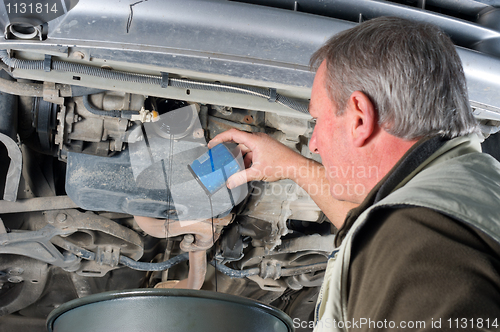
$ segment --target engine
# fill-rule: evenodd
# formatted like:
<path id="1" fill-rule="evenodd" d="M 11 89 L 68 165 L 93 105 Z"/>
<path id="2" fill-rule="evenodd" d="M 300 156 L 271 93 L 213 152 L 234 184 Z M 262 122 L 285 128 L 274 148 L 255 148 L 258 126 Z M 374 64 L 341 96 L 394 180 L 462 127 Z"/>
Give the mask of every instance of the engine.
<path id="1" fill-rule="evenodd" d="M 0 249 L 4 259 L 1 265 L 2 299 L 11 298 L 1 308 L 3 315 L 15 312 L 23 316 L 42 317 L 56 306 L 76 296 L 80 297 L 111 289 L 142 287 L 179 288 L 200 288 L 238 294 L 260 300 L 302 315 L 308 319 L 326 266 L 326 258 L 333 249 L 333 237 L 330 225 L 315 204 L 304 191 L 291 181 L 271 183 L 252 182 L 231 190 L 222 188 L 209 196 L 188 165 L 196 160 L 201 161 L 207 153 L 206 141 L 229 128 L 266 133 L 304 154 L 312 156 L 306 146 L 314 125 L 308 121 L 252 110 L 112 91 L 76 89 L 71 96 L 48 101 L 48 98 L 16 97 L 20 120 L 18 130 L 23 161 L 16 165 L 10 153 L 11 162 L 22 174 L 17 202 L 2 201 L 2 219 L 5 229 L 2 236 L 9 239 Z M 303 301 L 303 288 L 308 289 L 309 309 L 294 305 Z M 235 146 L 229 146 L 234 160 L 242 159 Z M 60 293 L 61 288 L 74 290 Z"/>

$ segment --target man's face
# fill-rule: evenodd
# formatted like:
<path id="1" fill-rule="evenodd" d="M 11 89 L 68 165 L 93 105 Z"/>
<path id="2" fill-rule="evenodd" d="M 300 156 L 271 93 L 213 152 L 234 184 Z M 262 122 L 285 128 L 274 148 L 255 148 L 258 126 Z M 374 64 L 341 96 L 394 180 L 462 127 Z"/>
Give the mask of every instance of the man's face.
<path id="1" fill-rule="evenodd" d="M 358 202 L 357 198 L 361 192 L 362 188 L 356 186 L 356 168 L 351 158 L 352 148 L 348 136 L 350 113 L 348 109 L 342 116 L 336 116 L 337 109 L 332 102 L 325 84 L 326 74 L 326 64 L 324 60 L 317 72 L 314 80 L 309 108 L 310 114 L 316 121 L 315 128 L 311 139 L 309 145 L 310 150 L 315 153 L 319 153 L 326 171 L 326 177 L 330 187 L 329 189 L 332 196 L 336 199 L 353 202 Z"/>

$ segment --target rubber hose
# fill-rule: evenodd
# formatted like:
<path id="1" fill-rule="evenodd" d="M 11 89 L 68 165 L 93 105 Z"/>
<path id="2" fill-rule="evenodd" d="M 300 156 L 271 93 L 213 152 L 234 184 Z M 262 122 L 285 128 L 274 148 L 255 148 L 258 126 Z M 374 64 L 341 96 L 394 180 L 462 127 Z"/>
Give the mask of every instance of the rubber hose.
<path id="1" fill-rule="evenodd" d="M 124 110 L 110 110 L 108 111 L 99 109 L 92 105 L 89 100 L 89 96 L 85 95 L 84 97 L 83 95 L 83 102 L 84 106 L 87 110 L 93 114 L 100 116 L 106 116 L 118 118 L 123 118 L 130 119 L 132 114 L 138 114 L 140 113 L 136 111 Z"/>
<path id="2" fill-rule="evenodd" d="M 80 86 L 71 85 L 71 97 L 78 97 L 88 95 L 101 93 L 106 91 L 108 90 L 101 89 L 84 87 Z M 61 94 L 62 97 L 67 97 L 65 96 Z"/>
<path id="3" fill-rule="evenodd" d="M 121 81 L 157 85 L 161 85 L 162 81 L 161 77 L 152 75 L 136 74 L 111 70 L 107 70 L 96 67 L 59 61 L 53 61 L 51 69 L 58 71 L 69 72 Z M 273 90 L 269 89 L 217 83 L 195 81 L 186 79 L 168 78 L 168 85 L 174 87 L 188 89 L 197 89 L 251 95 L 271 100 Z M 44 61 L 40 60 L 22 60 L 14 58 L 10 58 L 6 50 L 0 50 L 0 59 L 10 67 L 28 70 L 44 70 Z M 309 115 L 307 104 L 298 100 L 277 94 L 274 102 L 289 108 Z"/>
<path id="4" fill-rule="evenodd" d="M 143 271 L 162 271 L 171 268 L 171 267 L 189 259 L 189 253 L 183 253 L 172 258 L 166 261 L 160 263 L 156 263 L 138 262 L 126 256 L 120 255 L 119 260 L 121 264 L 133 269 Z M 68 241 L 63 240 L 59 241 L 56 240 L 55 244 L 75 255 L 84 259 L 89 260 L 96 260 L 96 254 L 93 252 L 79 247 L 75 245 Z"/>
<path id="5" fill-rule="evenodd" d="M 260 272 L 260 268 L 252 268 L 244 270 L 236 270 L 219 263 L 216 264 L 214 260 L 209 263 L 216 268 L 216 269 L 224 274 L 234 278 L 242 278 L 250 276 L 258 275 Z"/>
<path id="6" fill-rule="evenodd" d="M 163 262 L 157 263 L 138 262 L 128 257 L 121 255 L 119 261 L 121 264 L 126 266 L 132 269 L 142 271 L 162 271 L 170 268 L 175 265 L 188 260 L 190 255 L 187 253 L 183 253 Z"/>

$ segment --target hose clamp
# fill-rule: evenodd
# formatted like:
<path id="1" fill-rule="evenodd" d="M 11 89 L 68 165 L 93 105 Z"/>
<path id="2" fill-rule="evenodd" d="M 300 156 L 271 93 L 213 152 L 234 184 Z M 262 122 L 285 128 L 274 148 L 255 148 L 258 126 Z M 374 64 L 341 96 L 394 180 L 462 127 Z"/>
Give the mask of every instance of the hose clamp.
<path id="1" fill-rule="evenodd" d="M 269 88 L 269 97 L 268 101 L 273 103 L 276 102 L 277 96 L 277 92 L 275 88 Z"/>

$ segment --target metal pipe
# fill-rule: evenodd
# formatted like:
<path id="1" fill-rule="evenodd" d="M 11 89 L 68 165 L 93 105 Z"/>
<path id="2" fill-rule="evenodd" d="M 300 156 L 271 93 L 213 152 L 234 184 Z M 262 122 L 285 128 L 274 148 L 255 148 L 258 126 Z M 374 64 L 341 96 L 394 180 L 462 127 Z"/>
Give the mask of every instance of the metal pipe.
<path id="1" fill-rule="evenodd" d="M 15 141 L 17 141 L 18 113 L 18 97 L 14 95 L 8 93 L 0 92 L 0 132 L 8 136 Z M 4 71 L 0 71 L 0 82 L 4 81 L 8 82 L 12 82 L 13 78 L 12 78 Z"/>
<path id="2" fill-rule="evenodd" d="M 43 97 L 43 83 L 38 83 L 18 82 L 14 80 L 10 80 L 4 75 L 6 77 L 0 77 L 0 91 L 4 93 L 17 96 L 38 97 Z M 80 96 L 104 91 L 106 90 L 75 86 L 71 86 L 66 84 L 56 84 L 56 90 L 59 90 L 61 98 L 62 97 Z"/>
<path id="3" fill-rule="evenodd" d="M 174 288 L 182 288 L 193 289 L 200 290 L 204 282 L 206 273 L 207 266 L 206 251 L 190 251 L 189 254 L 189 271 L 188 278 L 181 281 L 174 286 Z"/>
<path id="4" fill-rule="evenodd" d="M 182 250 L 189 252 L 189 269 L 188 278 L 180 281 L 173 288 L 201 289 L 204 282 L 207 268 L 206 250 L 210 248 L 221 234 L 215 230 L 230 223 L 233 215 L 229 215 L 223 218 L 205 219 L 185 221 L 169 221 L 149 217 L 133 216 L 136 222 L 142 230 L 153 237 L 166 238 L 184 235 L 184 239 L 180 246 Z"/>
<path id="5" fill-rule="evenodd" d="M 14 213 L 29 212 L 38 211 L 57 210 L 62 209 L 79 208 L 68 196 L 53 196 L 51 197 L 41 197 L 17 200 L 16 202 L 11 202 L 3 200 L 0 200 L 0 214 Z"/>
<path id="6" fill-rule="evenodd" d="M 174 241 L 166 239 L 168 240 L 167 241 L 165 252 L 163 257 L 163 261 L 168 261 L 166 260 L 170 259 L 171 253 L 173 246 Z M 168 269 L 162 271 L 161 278 L 162 281 L 167 281 L 168 279 Z"/>
<path id="7" fill-rule="evenodd" d="M 221 218 L 213 218 L 213 228 L 212 225 L 212 219 L 203 219 L 184 221 L 177 221 L 171 220 L 167 222 L 165 219 L 158 219 L 149 217 L 135 216 L 133 217 L 141 229 L 148 234 L 154 237 L 161 238 L 175 237 L 181 235 L 192 234 L 195 240 L 191 241 L 186 237 L 181 244 L 181 249 L 187 252 L 191 251 L 206 250 L 210 248 L 221 234 L 216 229 L 228 225 L 232 219 L 232 215 L 228 215 L 227 217 Z"/>
<path id="8" fill-rule="evenodd" d="M 241 270 L 236 270 L 221 264 L 216 264 L 215 260 L 209 263 L 219 271 L 230 277 L 235 278 L 242 278 L 261 274 L 261 269 L 258 267 Z M 321 270 L 325 270 L 327 266 L 327 262 L 321 262 L 307 265 L 290 267 L 281 269 L 280 277 L 289 276 L 301 275 L 301 274 L 313 272 Z"/>
<path id="9" fill-rule="evenodd" d="M 43 97 L 43 84 L 37 83 L 24 83 L 13 81 L 8 80 L 4 78 L 0 78 L 0 90 L 1 92 L 13 95 L 35 97 Z"/>

